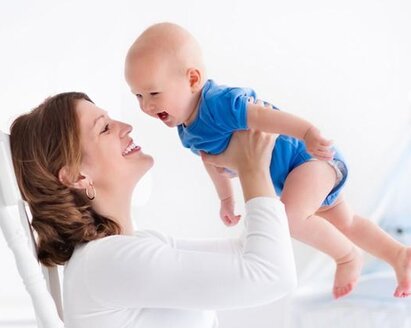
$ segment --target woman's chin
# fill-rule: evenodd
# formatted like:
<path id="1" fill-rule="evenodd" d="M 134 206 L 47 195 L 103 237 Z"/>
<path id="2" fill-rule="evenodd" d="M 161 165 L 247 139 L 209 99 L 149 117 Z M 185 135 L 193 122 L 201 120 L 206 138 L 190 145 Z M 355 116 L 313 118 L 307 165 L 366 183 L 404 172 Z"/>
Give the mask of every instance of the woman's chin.
<path id="1" fill-rule="evenodd" d="M 135 169 L 138 171 L 139 171 L 137 177 L 136 183 L 138 183 L 143 176 L 147 174 L 148 171 L 152 168 L 154 164 L 154 160 L 152 156 L 144 154 L 144 161 L 140 161 L 139 164 L 138 168 Z"/>
<path id="2" fill-rule="evenodd" d="M 134 160 L 134 164 L 133 164 L 136 168 L 137 171 L 145 172 L 151 168 L 154 164 L 154 160 L 152 156 L 148 154 L 146 154 L 141 151 L 138 154 L 137 152 L 137 156 Z"/>
<path id="3" fill-rule="evenodd" d="M 154 163 L 154 158 L 150 155 L 145 154 L 146 158 L 147 156 L 147 160 L 148 164 L 147 162 L 148 167 L 146 172 L 150 170 L 153 167 Z"/>

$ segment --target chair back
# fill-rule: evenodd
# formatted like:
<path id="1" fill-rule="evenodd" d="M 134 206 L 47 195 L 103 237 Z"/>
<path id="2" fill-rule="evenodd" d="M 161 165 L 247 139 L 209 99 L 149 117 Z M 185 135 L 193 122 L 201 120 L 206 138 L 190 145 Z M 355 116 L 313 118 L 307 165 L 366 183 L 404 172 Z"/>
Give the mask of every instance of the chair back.
<path id="1" fill-rule="evenodd" d="M 18 271 L 31 298 L 38 326 L 42 328 L 55 328 L 64 327 L 60 285 L 58 271 L 57 267 L 47 267 L 42 265 L 37 259 L 36 244 L 31 225 L 31 214 L 27 205 L 23 200 L 18 188 L 14 172 L 11 156 L 9 135 L 0 130 L 0 227 L 3 233 L 8 246 L 12 250 L 16 263 Z"/>

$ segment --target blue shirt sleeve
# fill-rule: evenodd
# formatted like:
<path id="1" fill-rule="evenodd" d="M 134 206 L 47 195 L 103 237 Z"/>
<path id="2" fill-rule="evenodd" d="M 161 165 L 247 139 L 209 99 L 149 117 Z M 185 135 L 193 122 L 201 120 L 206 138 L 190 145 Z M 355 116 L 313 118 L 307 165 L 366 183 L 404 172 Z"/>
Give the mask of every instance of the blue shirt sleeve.
<path id="1" fill-rule="evenodd" d="M 208 80 L 203 89 L 197 117 L 189 126 L 178 125 L 178 133 L 184 147 L 189 148 L 196 154 L 201 150 L 213 154 L 218 154 L 224 151 L 229 143 L 233 132 L 247 129 L 247 105 L 250 97 L 256 98 L 254 90 L 243 88 L 232 88 L 221 85 L 217 85 L 214 81 Z"/>
<path id="2" fill-rule="evenodd" d="M 256 97 L 254 90 L 243 88 L 226 88 L 223 90 L 218 90 L 219 92 L 209 94 L 206 98 L 207 106 L 209 108 L 210 112 L 214 119 L 215 124 L 225 131 L 230 132 L 247 129 L 247 104 L 250 97 Z"/>

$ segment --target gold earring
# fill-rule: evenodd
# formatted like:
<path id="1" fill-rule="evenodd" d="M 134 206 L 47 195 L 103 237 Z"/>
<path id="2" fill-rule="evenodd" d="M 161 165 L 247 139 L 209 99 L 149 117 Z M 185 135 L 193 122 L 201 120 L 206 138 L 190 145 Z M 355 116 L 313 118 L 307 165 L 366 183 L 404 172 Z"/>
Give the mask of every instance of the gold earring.
<path id="1" fill-rule="evenodd" d="M 96 195 L 96 191 L 94 187 L 92 182 L 89 183 L 91 184 L 89 184 L 92 189 L 92 194 L 90 195 L 88 187 L 87 189 L 86 187 L 85 192 L 88 199 L 91 200 L 95 199 Z"/>

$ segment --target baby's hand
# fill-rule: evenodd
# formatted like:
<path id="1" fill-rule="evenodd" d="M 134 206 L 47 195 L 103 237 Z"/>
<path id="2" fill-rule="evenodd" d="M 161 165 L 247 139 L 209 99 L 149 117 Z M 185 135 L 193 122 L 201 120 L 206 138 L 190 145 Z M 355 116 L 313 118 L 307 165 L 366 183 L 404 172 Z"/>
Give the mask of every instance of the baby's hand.
<path id="1" fill-rule="evenodd" d="M 304 137 L 304 141 L 308 152 L 313 156 L 321 160 L 327 161 L 332 159 L 334 154 L 333 150 L 331 149 L 332 141 L 328 140 L 321 136 L 320 131 L 314 127 L 309 128 Z"/>
<path id="2" fill-rule="evenodd" d="M 226 226 L 233 226 L 237 224 L 239 221 L 241 217 L 241 215 L 235 215 L 234 212 L 234 201 L 232 196 L 229 197 L 222 200 L 221 201 L 220 213 L 220 217 Z"/>

